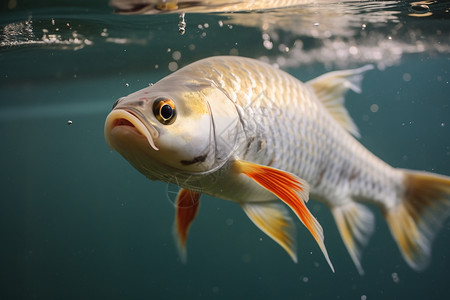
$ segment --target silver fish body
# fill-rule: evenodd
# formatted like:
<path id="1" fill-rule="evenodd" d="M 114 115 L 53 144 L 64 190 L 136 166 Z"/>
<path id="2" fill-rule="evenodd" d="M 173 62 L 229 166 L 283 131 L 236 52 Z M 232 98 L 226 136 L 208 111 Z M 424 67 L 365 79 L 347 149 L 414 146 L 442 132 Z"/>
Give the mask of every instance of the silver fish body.
<path id="1" fill-rule="evenodd" d="M 283 205 L 276 204 L 279 198 L 292 209 L 313 235 L 331 266 L 323 241 L 322 227 L 304 205 L 310 192 L 312 197 L 325 203 L 331 210 L 342 238 L 359 272 L 364 273 L 360 263 L 362 251 L 374 230 L 374 218 L 372 213 L 362 202 L 375 203 L 382 211 L 405 259 L 414 269 L 424 269 L 431 255 L 431 241 L 449 212 L 450 204 L 450 178 L 440 175 L 396 169 L 383 162 L 359 143 L 352 135 L 359 136 L 358 130 L 344 106 L 344 94 L 350 89 L 359 93 L 363 73 L 373 68 L 369 65 L 359 69 L 332 72 L 305 83 L 265 63 L 253 59 L 226 56 L 207 58 L 191 64 L 164 78 L 154 85 L 124 98 L 108 117 L 105 127 L 105 136 L 111 146 L 116 149 L 140 171 L 151 179 L 174 182 L 184 189 L 179 199 L 193 198 L 197 201 L 202 193 L 239 203 L 253 222 L 282 246 L 295 261 L 295 238 L 292 232 L 293 225 Z M 154 107 L 162 97 L 178 108 L 177 116 L 169 114 L 172 124 L 158 125 L 158 112 Z M 197 210 L 186 223 L 181 216 L 179 229 L 184 246 L 189 225 Z M 142 125 L 138 118 L 151 130 L 140 135 L 120 135 Z M 122 130 L 122 114 L 129 115 L 135 128 Z M 138 147 L 129 146 L 136 140 L 140 141 Z"/>

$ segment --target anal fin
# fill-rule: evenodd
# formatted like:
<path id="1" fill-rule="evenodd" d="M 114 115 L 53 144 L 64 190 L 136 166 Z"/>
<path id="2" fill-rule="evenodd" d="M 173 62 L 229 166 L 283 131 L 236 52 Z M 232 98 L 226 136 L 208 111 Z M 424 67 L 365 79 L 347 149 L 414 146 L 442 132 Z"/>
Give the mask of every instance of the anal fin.
<path id="1" fill-rule="evenodd" d="M 262 203 L 246 203 L 242 205 L 242 207 L 247 215 L 255 225 L 275 241 L 287 252 L 294 262 L 297 262 L 295 234 L 295 226 L 285 206 L 274 202 Z"/>
<path id="2" fill-rule="evenodd" d="M 174 228 L 174 234 L 180 256 L 182 262 L 186 262 L 186 245 L 188 233 L 190 227 L 197 214 L 199 206 L 199 201 L 201 193 L 181 188 L 179 192 L 177 197 L 176 204 L 176 212 Z"/>
<path id="3" fill-rule="evenodd" d="M 345 204 L 331 209 L 333 215 L 342 239 L 359 273 L 363 276 L 364 272 L 361 263 L 362 250 L 367 244 L 374 230 L 374 225 L 375 221 L 372 212 L 366 207 L 351 200 Z"/>

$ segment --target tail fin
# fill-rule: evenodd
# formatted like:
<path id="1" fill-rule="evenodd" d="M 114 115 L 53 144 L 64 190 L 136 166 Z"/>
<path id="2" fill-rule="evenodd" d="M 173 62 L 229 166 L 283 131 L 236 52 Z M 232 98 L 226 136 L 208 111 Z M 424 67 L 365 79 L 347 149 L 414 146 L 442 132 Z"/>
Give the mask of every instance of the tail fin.
<path id="1" fill-rule="evenodd" d="M 430 173 L 409 171 L 405 170 L 405 192 L 402 201 L 397 205 L 387 210 L 385 216 L 391 231 L 399 247 L 404 258 L 411 267 L 416 270 L 423 270 L 429 263 L 431 256 L 431 244 L 437 232 L 449 214 L 450 212 L 450 177 L 442 176 Z"/>

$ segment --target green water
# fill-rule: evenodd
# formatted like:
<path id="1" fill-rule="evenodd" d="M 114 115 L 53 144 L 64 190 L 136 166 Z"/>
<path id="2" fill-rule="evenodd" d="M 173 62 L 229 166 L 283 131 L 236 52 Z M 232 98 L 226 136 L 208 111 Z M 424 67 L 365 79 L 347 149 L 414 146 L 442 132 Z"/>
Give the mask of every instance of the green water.
<path id="1" fill-rule="evenodd" d="M 450 20 L 445 12 L 446 0 L 431 17 L 420 18 L 408 16 L 410 9 L 405 3 L 389 2 L 389 6 L 371 10 L 366 7 L 346 11 L 345 16 L 364 16 L 349 23 L 350 33 L 331 30 L 345 25 L 336 21 L 326 35 L 310 33 L 321 26 L 314 22 L 314 14 L 299 13 L 294 23 L 303 28 L 302 32 L 291 31 L 284 25 L 273 30 L 232 23 L 229 15 L 187 14 L 185 35 L 178 33 L 178 15 L 138 16 L 116 16 L 105 1 L 79 3 L 48 1 L 46 5 L 20 1 L 12 11 L 2 4 L 0 46 L 0 185 L 0 299 L 447 299 L 450 290 L 449 271 L 450 221 L 446 220 L 433 245 L 433 257 L 430 265 L 424 272 L 414 272 L 403 260 L 380 213 L 373 207 L 376 217 L 376 231 L 363 255 L 364 276 L 359 275 L 342 243 L 329 210 L 323 205 L 312 200 L 308 205 L 324 228 L 326 245 L 337 273 L 331 272 L 317 246 L 306 230 L 298 223 L 298 263 L 294 264 L 282 249 L 255 227 L 236 204 L 207 196 L 203 196 L 199 214 L 189 233 L 187 265 L 180 262 L 172 236 L 174 209 L 166 184 L 148 181 L 117 153 L 109 151 L 103 136 L 104 121 L 116 99 L 140 89 L 170 73 L 169 62 L 180 67 L 207 56 L 233 54 L 253 57 L 276 63 L 301 80 L 308 80 L 331 70 L 356 67 L 369 63 L 381 67 L 366 74 L 362 94 L 348 93 L 347 106 L 362 134 L 361 142 L 374 153 L 393 166 L 450 175 L 450 77 L 449 44 Z M 396 17 L 375 21 L 367 17 L 369 12 Z M 45 29 L 48 34 L 57 34 L 52 42 L 44 42 Z M 304 52 L 294 50 L 301 41 Z M 245 18 L 252 19 L 254 14 L 244 14 Z M 367 24 L 362 33 L 362 23 Z"/>

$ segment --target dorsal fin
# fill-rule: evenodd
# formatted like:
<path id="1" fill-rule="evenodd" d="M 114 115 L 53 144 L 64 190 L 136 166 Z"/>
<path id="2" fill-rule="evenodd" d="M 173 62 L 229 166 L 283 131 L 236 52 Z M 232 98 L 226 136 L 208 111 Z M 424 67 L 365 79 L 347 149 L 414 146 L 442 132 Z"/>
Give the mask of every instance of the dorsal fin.
<path id="1" fill-rule="evenodd" d="M 327 73 L 307 82 L 307 85 L 312 88 L 312 89 L 318 98 L 328 111 L 335 119 L 340 124 L 348 131 L 356 137 L 360 136 L 359 131 L 344 105 L 344 94 L 350 89 L 357 93 L 361 93 L 361 84 L 363 77 L 363 73 L 369 70 L 373 69 L 373 65 L 367 65 L 358 69 L 337 71 Z"/>

